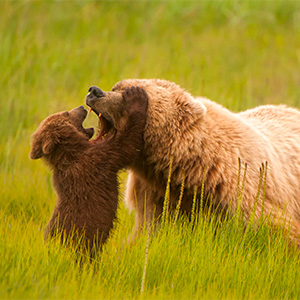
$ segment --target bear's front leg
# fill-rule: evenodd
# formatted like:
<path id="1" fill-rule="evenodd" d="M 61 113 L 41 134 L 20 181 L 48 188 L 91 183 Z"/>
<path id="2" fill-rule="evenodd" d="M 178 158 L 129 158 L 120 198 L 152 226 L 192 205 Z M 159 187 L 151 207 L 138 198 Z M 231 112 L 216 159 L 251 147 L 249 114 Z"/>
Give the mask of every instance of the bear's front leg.
<path id="1" fill-rule="evenodd" d="M 128 176 L 126 193 L 125 200 L 126 206 L 131 210 L 135 210 L 135 224 L 131 235 L 128 240 L 129 242 L 133 242 L 143 228 L 147 228 L 152 226 L 152 222 L 154 224 L 154 228 L 158 225 L 163 211 L 163 196 L 161 196 L 146 182 L 141 178 L 131 171 Z"/>

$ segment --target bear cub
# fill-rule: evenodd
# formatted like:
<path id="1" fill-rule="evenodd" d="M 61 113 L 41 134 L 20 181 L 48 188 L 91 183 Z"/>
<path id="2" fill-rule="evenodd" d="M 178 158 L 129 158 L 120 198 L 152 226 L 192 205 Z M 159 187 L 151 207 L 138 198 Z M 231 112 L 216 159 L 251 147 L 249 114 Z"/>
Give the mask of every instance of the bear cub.
<path id="1" fill-rule="evenodd" d="M 30 155 L 31 159 L 43 158 L 53 170 L 53 184 L 57 194 L 57 201 L 51 218 L 45 230 L 45 239 L 59 235 L 62 241 L 73 241 L 76 245 L 82 237 L 80 245 L 90 252 L 100 248 L 107 239 L 115 218 L 118 202 L 118 183 L 117 172 L 122 169 L 133 164 L 140 154 L 143 146 L 143 134 L 146 121 L 146 113 L 148 105 L 148 97 L 145 91 L 138 87 L 132 87 L 125 90 L 122 95 L 123 99 L 124 109 L 122 126 L 115 127 L 113 122 L 106 121 L 110 116 L 102 117 L 99 112 L 99 124 L 100 128 L 98 138 L 90 140 L 94 132 L 93 128 L 84 129 L 82 125 L 88 112 L 81 106 L 67 112 L 62 112 L 51 115 L 42 122 L 32 137 L 32 145 Z"/>

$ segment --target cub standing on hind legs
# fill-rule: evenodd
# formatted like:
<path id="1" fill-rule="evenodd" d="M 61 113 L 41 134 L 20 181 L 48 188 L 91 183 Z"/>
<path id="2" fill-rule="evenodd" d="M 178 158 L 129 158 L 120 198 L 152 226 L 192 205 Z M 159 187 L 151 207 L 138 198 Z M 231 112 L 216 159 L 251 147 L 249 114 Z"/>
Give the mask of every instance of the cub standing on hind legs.
<path id="1" fill-rule="evenodd" d="M 124 111 L 122 115 L 122 122 L 115 125 L 113 119 L 106 120 L 100 113 L 94 110 L 99 116 L 100 134 L 95 140 L 89 141 L 94 132 L 93 128 L 84 129 L 82 125 L 88 112 L 81 106 L 74 109 L 69 112 L 60 112 L 47 117 L 39 126 L 32 138 L 32 146 L 30 154 L 31 159 L 43 158 L 53 170 L 53 184 L 57 194 L 57 201 L 51 218 L 45 230 L 45 238 L 59 234 L 63 243 L 64 239 L 75 241 L 83 234 L 83 247 L 91 251 L 101 247 L 108 237 L 115 218 L 118 201 L 118 190 L 117 171 L 131 165 L 139 157 L 143 142 L 143 134 L 146 121 L 146 114 L 148 103 L 148 97 L 145 91 L 138 87 L 132 87 L 125 90 L 122 95 L 123 99 Z M 91 88 L 88 97 L 92 102 L 95 90 Z"/>

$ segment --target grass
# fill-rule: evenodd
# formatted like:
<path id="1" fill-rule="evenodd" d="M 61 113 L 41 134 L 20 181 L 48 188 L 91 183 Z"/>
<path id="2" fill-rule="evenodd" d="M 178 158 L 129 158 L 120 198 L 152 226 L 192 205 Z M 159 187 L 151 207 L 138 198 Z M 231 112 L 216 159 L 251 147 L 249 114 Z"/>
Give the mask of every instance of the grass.
<path id="1" fill-rule="evenodd" d="M 0 216 L 0 298 L 5 299 L 77 299 L 122 298 L 155 299 L 210 298 L 235 299 L 298 299 L 300 294 L 299 252 L 289 248 L 284 234 L 266 226 L 255 232 L 250 230 L 244 235 L 240 225 L 230 221 L 219 223 L 217 216 L 212 223 L 206 218 L 196 218 L 194 227 L 181 217 L 174 223 L 166 222 L 150 240 L 143 294 L 140 293 L 145 261 L 147 234 L 143 233 L 134 246 L 123 245 L 130 233 L 134 222 L 134 214 L 127 211 L 121 202 L 115 229 L 102 254 L 92 263 L 77 264 L 74 253 L 54 242 L 43 244 L 43 229 L 55 204 L 55 195 L 52 187 L 50 170 L 40 161 L 29 161 L 30 136 L 41 120 L 51 113 L 72 108 L 83 104 L 88 87 L 95 84 L 107 91 L 122 78 L 164 78 L 177 82 L 195 95 L 206 96 L 236 111 L 267 103 L 292 105 L 300 108 L 300 1 L 246 1 L 47 1 L 0 1 L 0 8 Z M 97 119 L 90 116 L 86 125 L 95 125 Z M 126 175 L 122 173 L 123 182 Z"/>

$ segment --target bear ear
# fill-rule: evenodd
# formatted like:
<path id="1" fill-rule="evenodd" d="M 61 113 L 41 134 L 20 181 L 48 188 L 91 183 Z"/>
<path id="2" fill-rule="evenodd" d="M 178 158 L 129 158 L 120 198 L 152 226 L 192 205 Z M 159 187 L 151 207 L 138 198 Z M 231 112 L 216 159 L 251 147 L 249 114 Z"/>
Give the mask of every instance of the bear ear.
<path id="1" fill-rule="evenodd" d="M 44 155 L 50 154 L 54 149 L 56 144 L 54 140 L 55 139 L 48 139 L 44 144 L 42 148 L 43 154 Z"/>
<path id="2" fill-rule="evenodd" d="M 29 156 L 32 159 L 37 159 L 41 158 L 44 154 L 42 149 L 42 145 L 41 142 L 33 142 L 32 145 L 31 150 Z"/>
<path id="3" fill-rule="evenodd" d="M 207 109 L 206 107 L 199 98 L 194 98 L 194 100 L 193 101 L 188 103 L 187 107 L 188 107 L 191 113 L 199 118 L 203 118 L 207 111 Z"/>
<path id="4" fill-rule="evenodd" d="M 45 135 L 42 139 L 38 139 L 38 137 L 37 136 L 33 136 L 33 140 L 31 150 L 29 156 L 32 159 L 38 159 L 44 156 L 45 155 L 50 154 L 54 149 L 56 144 L 56 140 L 53 138 L 46 138 Z"/>

